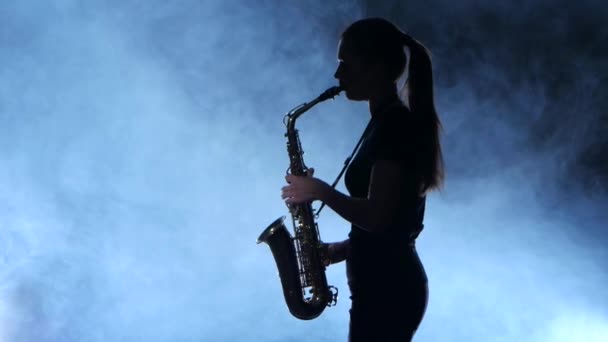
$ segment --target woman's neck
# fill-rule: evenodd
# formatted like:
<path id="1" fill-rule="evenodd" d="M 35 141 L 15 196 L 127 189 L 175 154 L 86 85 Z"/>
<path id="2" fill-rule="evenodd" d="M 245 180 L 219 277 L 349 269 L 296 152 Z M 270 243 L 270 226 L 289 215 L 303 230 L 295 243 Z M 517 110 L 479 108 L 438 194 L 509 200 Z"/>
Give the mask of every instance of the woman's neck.
<path id="1" fill-rule="evenodd" d="M 370 97 L 369 102 L 369 107 L 372 118 L 380 117 L 386 114 L 387 110 L 397 104 L 401 103 L 400 99 L 398 95 L 395 87 L 393 85 L 392 89 L 382 92 L 381 92 L 374 96 Z"/>

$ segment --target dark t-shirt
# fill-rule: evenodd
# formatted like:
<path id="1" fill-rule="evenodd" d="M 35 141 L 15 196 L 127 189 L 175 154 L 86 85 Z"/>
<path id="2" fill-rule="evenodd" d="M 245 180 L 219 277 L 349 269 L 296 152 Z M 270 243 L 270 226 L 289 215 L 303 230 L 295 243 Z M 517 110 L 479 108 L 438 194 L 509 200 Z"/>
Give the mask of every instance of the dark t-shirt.
<path id="1" fill-rule="evenodd" d="M 422 228 L 422 223 L 424 214 L 425 198 L 418 195 L 418 186 L 420 178 L 417 163 L 417 154 L 421 153 L 417 147 L 417 134 L 412 113 L 403 105 L 394 106 L 380 117 L 371 119 L 369 132 L 346 172 L 345 177 L 345 184 L 351 196 L 361 198 L 367 198 L 372 169 L 375 162 L 379 160 L 387 160 L 394 161 L 401 165 L 403 170 L 401 183 L 403 187 L 400 209 L 399 221 L 393 223 L 386 233 L 369 233 L 353 224 L 350 237 L 368 236 L 371 238 L 389 234 L 391 238 L 398 236 L 407 237 L 419 233 Z"/>

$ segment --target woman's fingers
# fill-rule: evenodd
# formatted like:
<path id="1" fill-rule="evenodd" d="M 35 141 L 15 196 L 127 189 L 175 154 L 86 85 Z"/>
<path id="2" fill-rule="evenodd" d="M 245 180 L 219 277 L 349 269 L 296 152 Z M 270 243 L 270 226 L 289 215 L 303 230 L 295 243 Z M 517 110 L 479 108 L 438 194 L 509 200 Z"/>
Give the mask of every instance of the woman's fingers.
<path id="1" fill-rule="evenodd" d="M 292 191 L 291 186 L 284 186 L 282 189 L 281 194 L 283 199 L 285 199 L 289 197 L 291 197 Z"/>
<path id="2" fill-rule="evenodd" d="M 282 198 L 288 203 L 301 203 L 311 201 L 315 199 L 318 180 L 312 177 L 315 169 L 307 169 L 307 176 L 297 176 L 289 174 L 285 176 L 285 179 L 288 184 L 282 188 Z"/>
<path id="3" fill-rule="evenodd" d="M 282 199 L 284 199 L 286 203 L 299 203 L 306 202 L 312 200 L 313 196 L 310 192 L 303 189 L 294 188 L 293 184 L 288 186 L 283 187 L 281 195 Z"/>

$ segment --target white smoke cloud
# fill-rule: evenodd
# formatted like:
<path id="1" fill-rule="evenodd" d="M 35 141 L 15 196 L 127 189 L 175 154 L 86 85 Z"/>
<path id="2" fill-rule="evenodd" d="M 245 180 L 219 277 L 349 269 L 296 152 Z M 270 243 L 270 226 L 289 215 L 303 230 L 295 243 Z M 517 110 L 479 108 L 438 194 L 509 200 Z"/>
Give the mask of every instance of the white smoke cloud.
<path id="1" fill-rule="evenodd" d="M 285 308 L 273 261 L 267 247 L 254 244 L 265 225 L 287 212 L 279 197 L 287 162 L 281 115 L 292 107 L 315 96 L 334 83 L 335 47 L 340 30 L 363 14 L 358 5 L 310 3 L 189 2 L 169 3 L 136 1 L 80 3 L 75 1 L 21 2 L 4 5 L 2 12 L 0 71 L 0 325 L 0 341 L 242 341 L 346 340 L 349 301 L 343 265 L 328 269 L 329 281 L 340 289 L 340 304 L 310 323 L 293 319 Z M 444 121 L 449 177 L 444 193 L 430 196 L 425 231 L 419 240 L 419 250 L 431 279 L 431 302 L 417 340 L 445 340 L 600 341 L 606 330 L 606 311 L 596 304 L 607 300 L 601 234 L 605 197 L 572 196 L 567 206 L 559 201 L 568 199 L 552 181 L 559 171 L 537 168 L 543 159 L 553 166 L 556 158 L 530 146 L 525 133 L 516 131 L 508 114 L 527 110 L 535 119 L 549 100 L 542 86 L 532 83 L 515 91 L 509 101 L 485 101 L 465 85 L 438 84 L 437 97 Z M 323 180 L 332 181 L 365 125 L 367 116 L 365 105 L 339 99 L 309 111 L 299 122 L 307 162 Z M 319 222 L 325 241 L 344 239 L 349 226 L 326 208 Z M 451 64 L 439 53 L 437 76 Z M 538 192 L 544 179 L 551 196 Z M 493 84 L 509 84 L 499 72 Z M 561 328 L 564 321 L 572 322 L 572 331 Z M 490 65 L 480 74 L 493 72 Z"/>

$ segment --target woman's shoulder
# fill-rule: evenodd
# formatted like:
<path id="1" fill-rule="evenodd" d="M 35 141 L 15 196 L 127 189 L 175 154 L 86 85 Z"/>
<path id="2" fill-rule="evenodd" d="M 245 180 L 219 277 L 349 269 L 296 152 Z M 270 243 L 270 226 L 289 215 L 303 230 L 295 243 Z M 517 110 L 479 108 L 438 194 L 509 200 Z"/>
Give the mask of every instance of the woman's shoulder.
<path id="1" fill-rule="evenodd" d="M 394 131 L 402 130 L 406 131 L 411 128 L 414 122 L 412 112 L 404 105 L 400 105 L 392 108 L 384 114 L 379 123 L 385 130 Z"/>

